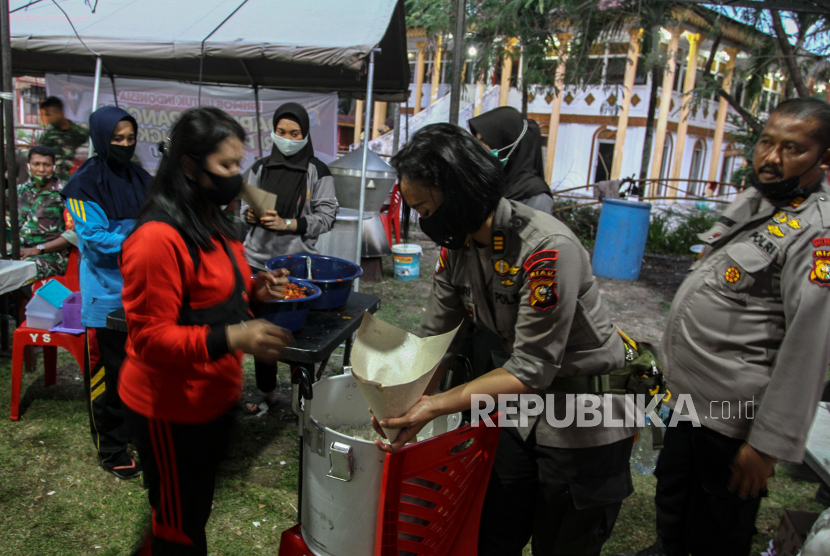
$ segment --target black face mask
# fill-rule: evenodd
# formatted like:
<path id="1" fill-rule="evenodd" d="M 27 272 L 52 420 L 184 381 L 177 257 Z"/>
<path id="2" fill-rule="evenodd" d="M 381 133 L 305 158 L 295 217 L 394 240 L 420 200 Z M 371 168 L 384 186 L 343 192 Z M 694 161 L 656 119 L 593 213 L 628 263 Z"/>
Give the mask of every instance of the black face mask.
<path id="1" fill-rule="evenodd" d="M 435 211 L 432 215 L 427 218 L 420 218 L 420 226 L 422 231 L 432 240 L 439 245 L 448 249 L 455 250 L 463 248 L 467 241 L 467 232 L 460 221 L 451 217 L 446 208 L 448 204 L 444 201 Z"/>
<path id="2" fill-rule="evenodd" d="M 107 162 L 117 166 L 126 166 L 133 158 L 136 148 L 136 143 L 131 144 L 133 145 L 127 146 L 112 144 L 108 146 Z"/>
<path id="3" fill-rule="evenodd" d="M 218 206 L 225 206 L 235 199 L 240 192 L 243 186 L 243 179 L 241 174 L 237 174 L 227 177 L 217 175 L 205 169 L 202 170 L 208 177 L 213 187 L 205 191 L 206 195 L 211 202 Z"/>
<path id="4" fill-rule="evenodd" d="M 774 204 L 779 203 L 788 203 L 800 194 L 800 179 L 807 173 L 820 163 L 821 158 L 814 164 L 800 175 L 769 183 L 762 182 L 753 169 L 749 176 L 749 180 L 752 186 L 760 192 L 764 197 Z"/>

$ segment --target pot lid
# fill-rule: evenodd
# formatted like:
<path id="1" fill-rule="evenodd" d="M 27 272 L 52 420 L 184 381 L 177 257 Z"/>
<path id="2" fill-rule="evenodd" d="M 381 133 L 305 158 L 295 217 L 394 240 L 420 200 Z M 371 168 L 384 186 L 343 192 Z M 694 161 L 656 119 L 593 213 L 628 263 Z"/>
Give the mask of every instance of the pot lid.
<path id="1" fill-rule="evenodd" d="M 326 165 L 334 174 L 352 174 L 343 170 L 354 171 L 359 177 L 362 167 L 362 162 L 364 147 L 361 147 Z M 390 175 L 380 176 L 375 177 L 393 178 L 397 178 L 397 172 L 373 151 L 369 150 L 367 158 L 367 178 L 369 172 L 376 173 L 385 173 Z"/>

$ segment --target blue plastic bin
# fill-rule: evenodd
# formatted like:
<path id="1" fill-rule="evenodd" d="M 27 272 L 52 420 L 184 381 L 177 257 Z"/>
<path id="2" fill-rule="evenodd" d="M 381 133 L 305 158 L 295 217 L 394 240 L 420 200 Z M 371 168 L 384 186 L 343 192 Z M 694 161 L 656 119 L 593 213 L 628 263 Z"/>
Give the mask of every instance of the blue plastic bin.
<path id="1" fill-rule="evenodd" d="M 640 273 L 650 221 L 651 204 L 610 199 L 604 199 L 599 221 L 592 263 L 594 276 L 623 280 L 636 281 Z"/>
<path id="2" fill-rule="evenodd" d="M 319 288 L 310 282 L 289 277 L 289 281 L 307 289 L 311 293 L 308 297 L 297 299 L 272 300 L 263 302 L 256 306 L 255 317 L 263 318 L 275 324 L 292 332 L 297 332 L 302 329 L 312 304 L 322 295 Z"/>
<path id="3" fill-rule="evenodd" d="M 299 255 L 289 255 L 272 258 L 266 264 L 266 268 L 270 271 L 281 268 L 287 268 L 291 276 L 306 280 L 307 276 L 307 260 L 312 259 L 312 283 L 321 290 L 322 295 L 311 304 L 311 310 L 324 310 L 342 307 L 347 301 L 352 290 L 353 281 L 363 274 L 360 266 L 347 260 L 334 257 L 310 254 L 303 254 Z"/>

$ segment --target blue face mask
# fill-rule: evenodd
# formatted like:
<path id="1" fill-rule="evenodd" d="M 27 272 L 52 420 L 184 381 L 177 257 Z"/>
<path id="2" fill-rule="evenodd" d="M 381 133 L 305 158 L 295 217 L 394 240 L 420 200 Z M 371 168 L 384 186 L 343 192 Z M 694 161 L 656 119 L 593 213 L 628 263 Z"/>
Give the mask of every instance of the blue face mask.
<path id="1" fill-rule="evenodd" d="M 512 153 L 516 148 L 524 136 L 528 128 L 527 120 L 524 121 L 523 129 L 520 135 L 515 142 L 500 149 L 491 149 L 491 152 L 505 167 Z M 507 149 L 511 149 L 503 160 L 499 158 L 499 152 Z"/>
<path id="2" fill-rule="evenodd" d="M 295 155 L 307 145 L 308 141 L 308 136 L 307 136 L 300 140 L 293 140 L 278 136 L 276 133 L 272 132 L 271 136 L 274 143 L 282 154 L 287 157 Z"/>

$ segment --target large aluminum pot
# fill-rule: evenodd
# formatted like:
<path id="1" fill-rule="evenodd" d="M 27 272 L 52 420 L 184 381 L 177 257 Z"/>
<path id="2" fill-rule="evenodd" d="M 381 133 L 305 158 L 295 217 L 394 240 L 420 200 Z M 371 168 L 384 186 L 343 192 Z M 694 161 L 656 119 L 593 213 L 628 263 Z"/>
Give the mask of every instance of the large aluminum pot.
<path id="1" fill-rule="evenodd" d="M 339 207 L 343 208 L 359 210 L 360 188 L 363 151 L 361 147 L 328 164 L 329 169 L 334 179 L 336 195 Z M 369 149 L 367 157 L 367 164 L 364 208 L 364 212 L 379 212 L 397 180 L 397 172 L 376 154 Z"/>
<path id="2" fill-rule="evenodd" d="M 371 442 L 340 434 L 334 430 L 346 425 L 361 426 L 369 423 L 368 405 L 350 373 L 324 379 L 313 384 L 313 399 L 305 401 L 300 417 L 303 437 L 301 522 L 303 538 L 314 556 L 373 556 L 380 491 L 385 455 Z M 420 439 L 457 429 L 461 421 L 460 413 L 434 419 L 419 435 Z"/>

